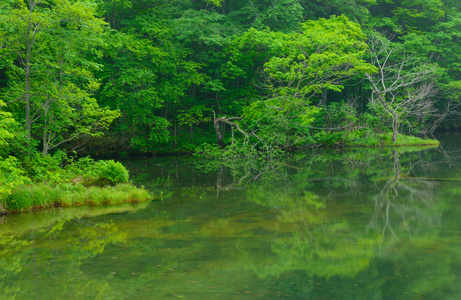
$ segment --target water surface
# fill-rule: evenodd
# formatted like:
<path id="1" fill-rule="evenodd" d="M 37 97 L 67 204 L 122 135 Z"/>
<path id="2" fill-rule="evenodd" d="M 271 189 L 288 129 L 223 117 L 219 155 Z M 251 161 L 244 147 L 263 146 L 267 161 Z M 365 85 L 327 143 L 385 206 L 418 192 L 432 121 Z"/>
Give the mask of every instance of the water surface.
<path id="1" fill-rule="evenodd" d="M 296 154 L 276 163 L 237 161 L 222 164 L 210 161 L 198 162 L 192 157 L 127 161 L 134 182 L 162 195 L 164 201 L 155 201 L 147 206 L 111 208 L 108 215 L 104 208 L 70 209 L 3 217 L 0 222 L 0 299 L 175 299 L 461 299 L 461 169 L 461 155 L 456 138 L 448 137 L 442 148 L 419 150 L 413 149 L 382 150 L 378 149 L 362 149 L 346 151 L 313 151 Z"/>

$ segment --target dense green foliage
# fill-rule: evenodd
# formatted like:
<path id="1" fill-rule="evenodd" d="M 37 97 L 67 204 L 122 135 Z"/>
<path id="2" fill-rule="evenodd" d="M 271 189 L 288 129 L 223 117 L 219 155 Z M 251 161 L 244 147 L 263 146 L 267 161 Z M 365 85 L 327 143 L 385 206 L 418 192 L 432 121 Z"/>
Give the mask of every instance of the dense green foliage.
<path id="1" fill-rule="evenodd" d="M 371 137 L 393 131 L 393 143 L 399 134 L 428 135 L 441 126 L 447 128 L 459 125 L 456 117 L 461 91 L 460 64 L 461 8 L 455 1 L 366 1 L 346 0 L 332 1 L 298 0 L 271 1 L 225 0 L 171 1 L 155 0 L 8 0 L 0 4 L 0 89 L 3 113 L 0 117 L 0 141 L 13 136 L 15 141 L 1 148 L 4 158 L 13 153 L 21 161 L 37 149 L 45 155 L 59 149 L 80 150 L 82 144 L 88 145 L 82 152 L 99 155 L 110 153 L 192 151 L 205 142 L 222 146 L 238 141 L 244 146 L 289 149 L 302 146 L 346 144 L 357 135 Z"/>

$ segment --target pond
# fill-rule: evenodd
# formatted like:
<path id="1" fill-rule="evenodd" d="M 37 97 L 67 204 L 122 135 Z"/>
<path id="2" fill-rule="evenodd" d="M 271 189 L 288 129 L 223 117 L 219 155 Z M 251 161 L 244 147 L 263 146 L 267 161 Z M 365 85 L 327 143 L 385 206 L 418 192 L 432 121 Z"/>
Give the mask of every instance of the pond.
<path id="1" fill-rule="evenodd" d="M 228 161 L 224 164 L 211 161 L 200 161 L 192 157 L 148 159 L 123 162 L 129 167 L 133 181 L 162 196 L 148 205 L 101 208 L 54 209 L 33 214 L 12 215 L 0 219 L 0 299 L 211 299 L 461 299 L 461 138 L 448 135 L 441 147 L 429 149 L 379 149 L 313 150 L 295 154 L 276 162 Z"/>

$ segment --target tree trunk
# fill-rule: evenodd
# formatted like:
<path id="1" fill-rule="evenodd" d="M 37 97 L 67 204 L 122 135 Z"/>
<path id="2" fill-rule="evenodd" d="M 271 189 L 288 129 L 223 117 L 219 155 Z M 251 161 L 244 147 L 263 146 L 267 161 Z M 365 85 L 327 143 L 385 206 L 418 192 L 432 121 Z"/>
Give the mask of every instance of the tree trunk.
<path id="1" fill-rule="evenodd" d="M 32 47 L 35 41 L 36 33 L 37 29 L 39 25 L 35 25 L 32 22 L 32 15 L 37 4 L 37 1 L 33 0 L 29 0 L 29 15 L 27 27 L 26 32 L 26 55 L 24 63 L 23 61 L 25 73 L 25 93 L 24 97 L 25 103 L 25 116 L 26 138 L 26 144 L 27 150 L 29 157 L 31 154 L 31 122 L 32 124 L 31 115 L 31 95 L 30 87 L 31 67 L 31 63 Z"/>
<path id="2" fill-rule="evenodd" d="M 394 113 L 393 116 L 393 128 L 392 143 L 396 143 L 398 134 L 399 124 L 400 126 L 399 118 L 398 114 Z"/>
<path id="3" fill-rule="evenodd" d="M 32 42 L 30 38 L 31 27 L 32 27 L 31 21 L 29 18 L 29 23 L 27 27 L 26 34 L 26 49 L 25 70 L 25 115 L 26 137 L 26 144 L 29 157 L 31 153 L 30 145 L 31 146 L 30 142 L 31 138 L 31 123 L 30 112 L 31 108 L 30 93 L 30 83 L 31 63 L 30 65 L 31 59 L 31 54 Z M 32 14 L 32 5 L 30 9 L 31 9 L 30 14 Z"/>
<path id="4" fill-rule="evenodd" d="M 321 100 L 321 105 L 327 106 L 328 104 L 328 90 L 326 89 L 322 89 Z"/>
<path id="5" fill-rule="evenodd" d="M 227 11 L 228 5 L 227 0 L 223 0 L 221 3 L 221 11 L 223 15 L 225 15 L 229 12 Z"/>
<path id="6" fill-rule="evenodd" d="M 232 140 L 231 138 L 231 143 L 233 146 L 234 142 L 234 129 L 232 125 L 231 128 L 231 136 Z"/>
<path id="7" fill-rule="evenodd" d="M 174 128 L 174 148 L 176 151 L 177 147 L 177 125 L 175 125 Z"/>
<path id="8" fill-rule="evenodd" d="M 46 157 L 48 154 L 48 145 L 46 144 L 44 144 L 42 153 L 43 157 Z"/>
<path id="9" fill-rule="evenodd" d="M 217 143 L 219 147 L 224 148 L 224 146 L 222 134 L 220 129 L 219 122 L 217 119 L 214 119 L 214 127 L 216 132 L 217 138 Z"/>

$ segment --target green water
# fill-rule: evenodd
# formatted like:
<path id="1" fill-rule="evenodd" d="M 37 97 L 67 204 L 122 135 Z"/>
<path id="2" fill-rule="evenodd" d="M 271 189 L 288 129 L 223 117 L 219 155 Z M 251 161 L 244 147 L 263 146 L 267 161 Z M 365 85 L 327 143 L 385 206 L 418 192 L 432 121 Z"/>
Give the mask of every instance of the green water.
<path id="1" fill-rule="evenodd" d="M 209 161 L 198 162 L 191 157 L 127 161 L 134 182 L 162 195 L 164 200 L 137 207 L 57 209 L 44 212 L 3 217 L 0 222 L 0 299 L 239 299 L 461 299 L 461 152 L 457 142 L 451 137 L 442 148 L 418 151 L 414 149 L 382 152 L 378 149 L 342 151 L 314 151 L 294 155 L 281 162 L 273 163 L 234 161 L 223 165 Z"/>

